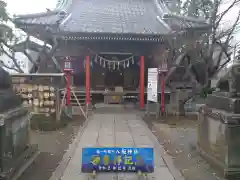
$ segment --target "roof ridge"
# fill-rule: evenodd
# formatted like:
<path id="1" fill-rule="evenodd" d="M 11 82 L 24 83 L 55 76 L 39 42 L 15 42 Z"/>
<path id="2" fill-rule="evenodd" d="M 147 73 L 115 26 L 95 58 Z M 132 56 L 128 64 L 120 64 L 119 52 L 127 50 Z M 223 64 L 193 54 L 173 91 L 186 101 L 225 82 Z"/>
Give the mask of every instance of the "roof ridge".
<path id="1" fill-rule="evenodd" d="M 191 17 L 187 17 L 183 16 L 180 14 L 176 14 L 171 11 L 167 6 L 163 0 L 154 0 L 155 4 L 156 4 L 158 9 L 163 12 L 164 12 L 162 18 L 162 19 L 173 18 L 181 19 L 182 20 L 195 22 L 202 23 L 207 23 L 207 21 L 203 19 L 199 18 Z"/>
<path id="2" fill-rule="evenodd" d="M 45 12 L 34 13 L 28 14 L 18 15 L 14 15 L 15 17 L 15 19 L 20 19 L 18 18 L 23 19 L 33 18 L 44 17 L 54 15 L 56 15 L 62 11 L 66 12 L 66 11 L 71 4 L 72 4 L 72 0 L 58 0 L 57 5 L 56 3 L 56 8 L 52 10 L 48 10 Z"/>
<path id="3" fill-rule="evenodd" d="M 167 14 L 163 14 L 162 18 L 164 19 L 173 18 L 181 19 L 182 20 L 195 22 L 202 23 L 206 23 L 207 25 L 207 21 L 203 19 L 199 18 L 190 17 L 186 17 L 181 15 L 179 15 L 172 13 L 165 13 Z"/>
<path id="4" fill-rule="evenodd" d="M 24 15 L 14 15 L 15 17 L 15 19 L 20 19 L 18 18 L 22 19 L 35 18 L 40 17 L 44 17 L 58 14 L 60 11 L 61 10 L 54 10 L 50 11 L 37 13 L 28 14 Z"/>

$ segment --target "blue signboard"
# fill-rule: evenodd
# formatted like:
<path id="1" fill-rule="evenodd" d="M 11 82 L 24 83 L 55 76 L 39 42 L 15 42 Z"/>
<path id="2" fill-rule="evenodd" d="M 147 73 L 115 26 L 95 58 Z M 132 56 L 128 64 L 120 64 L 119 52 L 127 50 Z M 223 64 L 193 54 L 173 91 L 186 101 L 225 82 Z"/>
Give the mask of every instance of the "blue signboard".
<path id="1" fill-rule="evenodd" d="M 153 148 L 118 148 L 114 147 L 112 148 L 108 147 L 106 148 L 100 147 L 98 148 L 83 148 L 82 151 L 82 172 L 85 173 L 90 173 L 94 171 L 99 172 L 120 172 L 118 171 L 127 172 L 136 172 L 140 171 L 144 173 L 150 173 L 154 171 L 154 157 Z"/>

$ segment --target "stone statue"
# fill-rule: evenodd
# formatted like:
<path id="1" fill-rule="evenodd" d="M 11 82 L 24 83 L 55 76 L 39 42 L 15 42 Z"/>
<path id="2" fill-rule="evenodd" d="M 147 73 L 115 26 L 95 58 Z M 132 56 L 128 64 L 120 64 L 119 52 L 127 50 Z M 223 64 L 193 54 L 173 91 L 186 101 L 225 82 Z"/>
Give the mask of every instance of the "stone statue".
<path id="1" fill-rule="evenodd" d="M 3 112 L 7 111 L 21 105 L 22 104 L 22 100 L 20 96 L 15 94 L 15 93 L 12 88 L 12 82 L 11 77 L 7 71 L 5 71 L 1 66 L 0 68 L 0 113 Z"/>
<path id="2" fill-rule="evenodd" d="M 197 144 L 199 151 L 207 160 L 211 159 L 212 164 L 220 170 L 221 170 L 227 180 L 230 176 L 232 179 L 237 179 L 237 175 L 240 171 L 240 154 L 238 153 L 240 150 L 238 142 L 240 138 L 240 134 L 237 132 L 240 132 L 240 64 L 234 64 L 225 71 L 222 71 L 220 75 L 220 79 L 217 85 L 217 90 L 207 96 L 206 104 L 200 108 L 198 116 L 199 121 L 198 140 Z"/>
<path id="3" fill-rule="evenodd" d="M 30 113 L 27 107 L 22 106 L 22 101 L 21 96 L 15 93 L 12 88 L 11 76 L 0 66 L 0 179 L 4 180 L 13 178 L 19 175 L 14 172 L 20 172 L 22 167 L 28 167 L 31 163 L 38 153 L 35 147 L 30 146 L 29 137 Z M 20 163 L 23 166 L 19 166 Z"/>
<path id="4" fill-rule="evenodd" d="M 230 67 L 227 70 L 222 76 L 217 84 L 216 89 L 217 87 L 218 91 L 227 92 L 229 93 L 229 96 L 239 96 L 236 94 L 240 93 L 240 63 L 235 63 L 237 64 L 234 64 Z"/>

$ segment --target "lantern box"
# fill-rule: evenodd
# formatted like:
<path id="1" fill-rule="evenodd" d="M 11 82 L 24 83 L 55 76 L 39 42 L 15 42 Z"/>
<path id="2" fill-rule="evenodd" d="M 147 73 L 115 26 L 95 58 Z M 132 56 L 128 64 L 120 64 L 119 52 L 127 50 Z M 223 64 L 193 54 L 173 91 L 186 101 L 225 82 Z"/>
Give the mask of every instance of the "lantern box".
<path id="1" fill-rule="evenodd" d="M 4 117 L 0 118 L 0 169 L 0 173 L 6 172 L 9 171 L 14 162 L 14 160 L 18 158 L 27 148 L 29 144 L 29 113 L 27 109 L 25 108 L 17 108 L 13 110 L 4 113 L 6 114 Z"/>
<path id="2" fill-rule="evenodd" d="M 33 162 L 39 153 L 37 146 L 30 145 L 29 129 L 30 119 L 30 114 L 27 108 L 20 106 L 20 107 L 5 111 L 3 116 L 0 115 L 0 180 L 8 180 L 14 177 L 19 177 Z"/>
<path id="3" fill-rule="evenodd" d="M 163 62 L 163 63 L 159 65 L 158 70 L 158 72 L 159 74 L 168 72 L 168 66 L 166 62 Z"/>
<path id="4" fill-rule="evenodd" d="M 68 72 L 71 71 L 69 72 L 73 71 L 72 64 L 70 58 L 66 58 L 64 62 L 64 71 Z"/>
<path id="5" fill-rule="evenodd" d="M 239 155 L 240 148 L 239 144 L 240 130 L 240 118 L 239 114 L 236 114 L 222 110 L 211 108 L 205 105 L 200 109 L 198 119 L 199 123 L 198 130 L 197 149 L 203 157 L 223 175 L 224 175 L 226 179 L 239 179 L 240 173 L 240 153 Z"/>

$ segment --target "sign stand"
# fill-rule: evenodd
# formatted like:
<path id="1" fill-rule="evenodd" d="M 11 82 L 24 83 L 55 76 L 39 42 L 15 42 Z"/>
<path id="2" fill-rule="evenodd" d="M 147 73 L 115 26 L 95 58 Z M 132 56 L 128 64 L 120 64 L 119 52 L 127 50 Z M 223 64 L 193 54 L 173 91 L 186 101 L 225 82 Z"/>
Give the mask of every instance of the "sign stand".
<path id="1" fill-rule="evenodd" d="M 142 148 L 128 147 L 82 147 L 82 156 L 81 173 L 88 173 L 93 179 L 97 179 L 96 176 L 100 173 L 110 173 L 114 172 L 136 173 L 139 177 L 144 177 L 145 180 L 148 173 L 153 173 L 155 168 L 154 165 L 154 152 L 153 148 L 147 147 Z"/>
<path id="2" fill-rule="evenodd" d="M 70 57 L 66 57 L 65 61 L 64 62 L 64 70 L 66 77 L 65 75 L 66 81 L 66 86 L 65 88 L 63 97 L 61 103 L 59 114 L 57 118 L 59 120 L 60 120 L 62 111 L 64 106 L 67 107 L 69 113 L 70 110 L 71 112 L 71 101 L 70 103 L 71 97 L 71 95 L 72 93 L 79 107 L 82 114 L 86 119 L 87 117 L 87 113 L 85 113 L 75 93 L 76 92 L 72 90 L 70 79 L 71 79 L 71 74 L 73 70 L 72 68 L 71 59 Z M 66 104 L 64 101 L 66 97 Z M 87 109 L 88 111 L 88 108 Z"/>
<path id="3" fill-rule="evenodd" d="M 154 112 L 157 120 L 159 116 L 159 110 L 158 93 L 158 68 L 148 68 L 148 80 L 147 97 L 147 104 L 146 113 L 148 117 L 152 112 L 152 105 L 155 105 L 155 109 Z"/>
<path id="4" fill-rule="evenodd" d="M 87 112 L 84 112 L 83 108 L 82 108 L 81 104 L 78 99 L 76 95 L 74 89 L 73 91 L 72 87 L 70 87 L 70 97 L 72 93 L 78 105 L 81 112 L 85 119 L 87 119 Z M 68 90 L 69 89 L 65 88 L 63 97 L 61 103 L 59 115 L 58 119 L 60 119 L 62 111 L 65 105 L 65 102 L 64 101 L 66 97 Z"/>
<path id="5" fill-rule="evenodd" d="M 159 72 L 161 79 L 161 116 L 164 116 L 165 114 L 165 75 L 166 75 L 168 71 L 167 67 L 167 63 L 163 63 L 159 65 L 158 72 Z"/>

